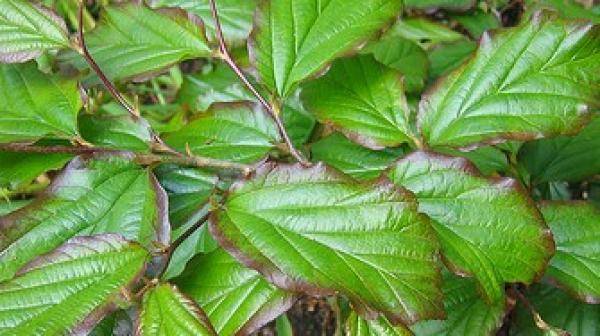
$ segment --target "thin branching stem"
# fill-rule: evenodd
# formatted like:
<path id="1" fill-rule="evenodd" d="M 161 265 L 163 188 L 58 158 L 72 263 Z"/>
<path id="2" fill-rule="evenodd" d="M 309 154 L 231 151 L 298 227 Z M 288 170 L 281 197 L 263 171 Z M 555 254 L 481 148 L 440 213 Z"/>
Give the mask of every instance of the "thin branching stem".
<path id="1" fill-rule="evenodd" d="M 78 35 L 79 51 L 92 69 L 95 72 L 109 92 L 118 103 L 124 107 L 134 120 L 138 120 L 140 116 L 139 112 L 125 99 L 112 83 L 105 75 L 91 55 L 86 45 L 83 30 L 83 13 L 84 5 L 83 0 L 80 0 L 78 12 Z"/>
<path id="2" fill-rule="evenodd" d="M 112 155 L 131 155 L 134 162 L 143 165 L 151 165 L 161 163 L 171 163 L 186 166 L 204 168 L 210 168 L 241 171 L 245 176 L 252 171 L 253 167 L 248 165 L 205 157 L 191 156 L 177 156 L 164 154 L 146 153 L 136 153 L 120 150 L 108 148 L 80 146 L 43 146 L 15 143 L 9 143 L 5 144 L 0 144 L 0 152 L 14 152 L 37 153 L 47 154 L 52 153 L 61 153 L 77 155 L 107 154 Z"/>
<path id="3" fill-rule="evenodd" d="M 295 147 L 292 142 L 279 115 L 272 106 L 257 90 L 248 79 L 241 69 L 235 62 L 228 51 L 222 30 L 216 4 L 214 0 L 209 0 L 212 15 L 214 20 L 216 33 L 219 46 L 219 55 L 222 59 L 235 73 L 242 82 L 258 100 L 260 104 L 264 107 L 275 123 L 280 135 L 285 143 L 291 155 L 304 166 L 311 165 Z"/>

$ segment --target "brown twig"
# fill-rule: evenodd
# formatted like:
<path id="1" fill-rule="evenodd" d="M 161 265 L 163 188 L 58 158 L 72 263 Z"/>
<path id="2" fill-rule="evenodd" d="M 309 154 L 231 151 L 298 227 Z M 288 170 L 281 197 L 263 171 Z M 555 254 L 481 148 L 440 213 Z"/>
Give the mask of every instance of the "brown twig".
<path id="1" fill-rule="evenodd" d="M 200 218 L 189 228 L 170 244 L 164 253 L 166 254 L 166 260 L 164 261 L 164 265 L 162 269 L 156 277 L 160 280 L 168 268 L 169 264 L 174 253 L 177 248 L 187 239 L 195 232 L 201 227 L 203 226 L 210 216 L 210 212 L 208 212 Z"/>
<path id="2" fill-rule="evenodd" d="M 276 126 L 290 153 L 295 159 L 303 165 L 306 166 L 311 165 L 294 146 L 279 115 L 271 104 L 269 104 L 266 100 L 250 82 L 240 68 L 235 62 L 228 51 L 222 30 L 216 4 L 214 0 L 209 0 L 212 15 L 214 20 L 216 33 L 219 46 L 219 56 L 235 73 L 242 82 L 258 100 L 275 122 Z"/>
<path id="3" fill-rule="evenodd" d="M 207 167 L 212 168 L 234 170 L 241 171 L 245 176 L 253 170 L 252 166 L 204 157 L 192 156 L 184 156 L 166 155 L 150 153 L 135 153 L 116 149 L 96 147 L 72 146 L 43 146 L 14 143 L 0 144 L 0 152 L 16 152 L 39 153 L 63 153 L 76 155 L 95 154 L 109 154 L 116 155 L 125 154 L 132 155 L 134 162 L 143 165 L 150 165 L 160 163 L 172 163 L 184 166 L 198 167 L 203 168 Z"/>
<path id="4" fill-rule="evenodd" d="M 83 30 L 83 13 L 84 5 L 83 0 L 79 0 L 78 17 L 78 37 L 79 51 L 92 69 L 95 72 L 109 92 L 118 103 L 126 109 L 133 119 L 137 121 L 140 116 L 139 112 L 124 98 L 112 83 L 105 75 L 102 71 L 89 52 L 86 45 Z"/>

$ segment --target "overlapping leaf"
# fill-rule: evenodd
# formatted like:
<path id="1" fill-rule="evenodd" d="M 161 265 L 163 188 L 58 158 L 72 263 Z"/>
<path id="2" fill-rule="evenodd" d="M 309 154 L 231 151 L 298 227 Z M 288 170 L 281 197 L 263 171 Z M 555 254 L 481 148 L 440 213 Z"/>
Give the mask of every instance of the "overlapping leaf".
<path id="1" fill-rule="evenodd" d="M 585 304 L 574 299 L 561 290 L 546 284 L 536 284 L 526 293 L 527 298 L 537 311 L 543 318 L 545 322 L 556 328 L 560 328 L 569 332 L 571 336 L 581 336 L 596 335 L 600 330 L 600 305 L 595 305 Z M 520 303 L 516 311 L 514 325 L 511 325 L 512 334 L 516 336 L 525 336 L 552 335 L 549 333 L 544 333 L 535 326 L 534 319 L 529 310 Z"/>
<path id="2" fill-rule="evenodd" d="M 73 236 L 101 233 L 119 233 L 128 239 L 137 241 L 149 247 L 155 240 L 167 245 L 169 238 L 169 225 L 166 216 L 166 196 L 150 172 L 123 159 L 117 157 L 109 159 L 98 159 L 84 160 L 80 158 L 75 158 L 63 172 L 39 198 L 24 208 L 0 218 L 0 281 L 11 278 L 19 268 L 39 255 L 51 251 Z"/>
<path id="3" fill-rule="evenodd" d="M 347 336 L 409 336 L 413 335 L 411 331 L 404 326 L 393 326 L 383 317 L 373 320 L 366 320 L 354 312 L 351 312 L 346 321 L 346 325 L 345 327 Z"/>
<path id="4" fill-rule="evenodd" d="M 548 225 L 552 231 L 556 244 L 556 253 L 551 260 L 545 275 L 551 278 L 575 296 L 585 302 L 600 304 L 600 212 L 591 204 L 580 202 L 548 202 L 542 204 L 540 208 Z"/>
<path id="5" fill-rule="evenodd" d="M 16 0 L 0 0 L 0 62 L 9 63 L 14 63 L 23 62 L 34 58 L 38 56 L 43 52 L 50 49 L 64 48 L 69 46 L 69 40 L 66 26 L 63 20 L 51 10 L 34 1 Z"/>
<path id="6" fill-rule="evenodd" d="M 49 170 L 59 169 L 65 165 L 73 156 L 69 154 L 57 153 L 42 154 L 26 153 L 0 152 L 0 183 L 0 188 L 6 187 L 9 189 L 14 190 L 25 186 L 34 180 L 35 178 Z"/>
<path id="7" fill-rule="evenodd" d="M 458 10 L 465 10 L 470 8 L 474 5 L 476 1 L 472 0 L 405 0 L 405 5 L 410 8 L 427 9 L 438 8 L 442 8 Z"/>
<path id="8" fill-rule="evenodd" d="M 125 291 L 143 272 L 148 256 L 147 251 L 137 244 L 126 241 L 113 233 L 88 237 L 75 237 L 52 252 L 36 259 L 20 270 L 14 279 L 0 284 L 0 335 L 44 335 L 85 334 L 114 307 L 114 302 L 121 291 Z"/>
<path id="9" fill-rule="evenodd" d="M 168 144 L 183 152 L 188 148 L 195 154 L 219 159 L 246 163 L 262 159 L 279 141 L 279 137 L 273 121 L 258 107 L 250 104 L 230 104 L 215 106 L 208 112 L 200 116 L 178 131 L 169 134 L 164 138 Z"/>
<path id="10" fill-rule="evenodd" d="M 322 161 L 335 168 L 357 179 L 363 180 L 376 178 L 383 171 L 392 164 L 394 160 L 402 154 L 402 150 L 398 149 L 387 149 L 378 151 L 365 148 L 352 142 L 339 133 L 335 133 L 312 144 L 311 148 L 312 158 L 315 161 Z"/>
<path id="11" fill-rule="evenodd" d="M 46 136 L 65 138 L 73 138 L 77 136 L 77 116 L 82 104 L 80 95 L 75 81 L 62 79 L 58 76 L 45 74 L 38 70 L 34 62 L 23 64 L 0 64 L 0 143 L 5 142 L 25 141 L 34 140 Z"/>
<path id="12" fill-rule="evenodd" d="M 537 209 L 515 180 L 507 178 L 489 180 L 480 176 L 475 168 L 465 159 L 445 156 L 423 152 L 416 152 L 402 159 L 392 168 L 388 174 L 393 182 L 414 192 L 419 202 L 419 210 L 430 216 L 435 230 L 441 243 L 443 256 L 451 270 L 459 274 L 469 274 L 476 278 L 488 300 L 495 302 L 504 296 L 504 282 L 517 282 L 530 283 L 543 272 L 544 268 L 554 249 L 552 238 Z"/>
<path id="13" fill-rule="evenodd" d="M 354 141 L 371 148 L 380 149 L 387 146 L 396 146 L 402 143 L 411 141 L 411 134 L 409 109 L 404 96 L 403 87 L 401 76 L 398 72 L 375 61 L 372 56 L 366 55 L 360 57 L 341 59 L 336 61 L 326 75 L 306 85 L 302 92 L 302 99 L 307 109 L 315 114 L 322 123 L 330 123 L 338 128 Z"/>
<path id="14" fill-rule="evenodd" d="M 399 14 L 402 2 L 394 0 L 331 0 L 315 2 L 311 0 L 281 0 L 279 1 L 264 1 L 257 12 L 254 31 L 249 42 L 250 52 L 262 83 L 280 96 L 286 96 L 292 92 L 297 83 L 316 73 L 335 57 L 348 51 L 373 35 Z"/>
<path id="15" fill-rule="evenodd" d="M 487 142 L 496 142 L 508 138 L 531 139 L 552 135 L 573 133 L 581 127 L 589 117 L 590 110 L 600 105 L 600 29 L 589 24 L 558 20 L 548 13 L 540 12 L 528 22 L 516 28 L 509 29 L 492 36 L 488 34 L 483 34 L 480 47 L 475 57 L 445 78 L 439 81 L 421 101 L 419 111 L 419 126 L 426 142 L 432 146 L 445 145 L 460 147 L 468 147 Z"/>
<path id="16" fill-rule="evenodd" d="M 191 262 L 187 270 L 176 282 L 183 292 L 189 295 L 203 308 L 219 335 L 248 335 L 290 308 L 295 300 L 295 296 L 271 285 L 256 272 L 241 265 L 222 249 L 218 249 L 208 254 L 195 257 Z"/>
<path id="17" fill-rule="evenodd" d="M 476 282 L 471 279 L 464 279 L 445 272 L 443 288 L 444 294 L 444 306 L 447 316 L 445 320 L 422 321 L 410 327 L 416 336 L 442 336 L 446 335 L 467 336 L 477 336 L 496 335 L 496 333 L 503 323 L 503 318 L 513 305 L 507 301 L 501 300 L 491 304 L 484 301 L 479 295 Z"/>
<path id="18" fill-rule="evenodd" d="M 112 6 L 106 7 L 101 20 L 95 29 L 86 34 L 86 42 L 90 52 L 107 77 L 113 80 L 119 80 L 162 70 L 175 63 L 190 58 L 210 56 L 211 52 L 201 25 L 198 21 L 181 10 L 159 11 L 154 11 L 142 5 L 128 4 L 120 6 Z M 75 62 L 77 66 L 85 68 L 86 64 L 78 55 L 70 54 L 63 59 Z"/>
<path id="19" fill-rule="evenodd" d="M 563 136 L 550 139 L 543 139 L 528 143 L 524 145 L 519 153 L 519 160 L 527 169 L 531 175 L 533 184 L 536 184 L 553 181 L 578 181 L 594 175 L 600 173 L 600 118 L 596 118 L 577 135 L 571 137 Z"/>
<path id="20" fill-rule="evenodd" d="M 168 336 L 175 335 L 206 336 L 217 335 L 201 308 L 196 305 L 193 301 L 182 294 L 175 286 L 168 284 L 161 284 L 147 291 L 144 297 L 140 314 L 137 323 L 137 334 L 141 336 Z"/>
<path id="21" fill-rule="evenodd" d="M 395 187 L 386 179 L 375 185 L 358 183 L 319 163 L 307 169 L 297 165 L 282 165 L 266 164 L 261 167 L 253 178 L 234 187 L 223 207 L 213 214 L 211 231 L 217 240 L 245 264 L 258 270 L 278 286 L 294 291 L 301 291 L 312 294 L 345 294 L 357 310 L 365 314 L 382 313 L 395 323 L 410 323 L 417 320 L 441 316 L 441 299 L 438 285 L 439 275 L 436 265 L 437 246 L 427 218 L 417 212 L 416 202 L 404 189 Z"/>
<path id="22" fill-rule="evenodd" d="M 257 2 L 257 0 L 215 0 L 218 11 L 224 37 L 228 43 L 238 44 L 246 39 L 250 32 L 252 25 L 253 16 Z M 207 30 L 207 34 L 211 40 L 216 40 L 215 35 L 215 27 L 208 0 L 151 0 L 153 7 L 180 7 L 196 15 L 202 19 Z"/>

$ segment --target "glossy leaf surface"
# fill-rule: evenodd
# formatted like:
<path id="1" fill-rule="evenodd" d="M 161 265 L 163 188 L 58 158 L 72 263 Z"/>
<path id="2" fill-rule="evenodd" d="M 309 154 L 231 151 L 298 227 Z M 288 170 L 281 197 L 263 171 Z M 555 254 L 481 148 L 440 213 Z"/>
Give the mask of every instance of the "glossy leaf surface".
<path id="1" fill-rule="evenodd" d="M 24 62 L 40 55 L 46 50 L 64 48 L 69 46 L 69 40 L 66 26 L 62 18 L 48 8 L 43 6 L 36 2 L 20 0 L 0 0 L 0 62 L 9 63 L 15 63 Z"/>
<path id="2" fill-rule="evenodd" d="M 195 257 L 190 263 L 188 270 L 175 281 L 183 292 L 189 295 L 203 308 L 219 335 L 247 335 L 259 328 L 290 308 L 295 300 L 295 296 L 271 285 L 257 272 L 243 266 L 222 249 L 218 249 L 208 254 Z M 201 268 L 201 272 L 195 272 Z"/>
<path id="3" fill-rule="evenodd" d="M 137 241 L 149 247 L 154 240 L 165 244 L 169 241 L 168 220 L 164 217 L 166 210 L 166 197 L 149 171 L 118 158 L 86 161 L 77 157 L 54 181 L 41 196 L 24 208 L 0 218 L 0 281 L 11 278 L 20 267 L 40 254 L 49 252 L 73 236 L 103 233 L 118 233 L 131 240 Z"/>
<path id="4" fill-rule="evenodd" d="M 254 30 L 249 43 L 250 52 L 262 83 L 280 96 L 287 96 L 293 90 L 297 83 L 316 73 L 335 57 L 347 52 L 373 35 L 400 13 L 401 2 L 394 0 L 331 0 L 315 2 L 310 0 L 279 0 L 277 1 L 264 1 L 257 13 Z"/>
<path id="5" fill-rule="evenodd" d="M 537 14 L 528 22 L 518 27 L 505 30 L 495 35 L 484 34 L 476 56 L 436 84 L 422 100 L 419 109 L 419 125 L 426 142 L 433 146 L 444 145 L 459 147 L 466 147 L 513 138 L 522 139 L 532 139 L 553 135 L 573 133 L 589 119 L 589 111 L 600 104 L 600 29 L 588 24 L 568 22 L 553 18 L 551 14 L 542 12 Z"/>
<path id="6" fill-rule="evenodd" d="M 49 170 L 59 169 L 65 165 L 72 157 L 71 155 L 59 153 L 43 154 L 29 154 L 9 152 L 0 152 L 0 183 L 0 188 L 5 187 L 14 190 L 25 186 L 34 180 L 35 178 Z"/>
<path id="7" fill-rule="evenodd" d="M 350 336 L 409 336 L 413 335 L 412 332 L 402 325 L 396 326 L 391 325 L 383 316 L 375 320 L 366 320 L 364 319 L 354 312 L 351 312 L 349 317 L 347 318 L 345 327 L 346 331 L 345 335 Z"/>
<path id="8" fill-rule="evenodd" d="M 544 202 L 540 208 L 549 227 L 552 231 L 556 244 L 556 252 L 551 260 L 545 275 L 551 278 L 573 295 L 585 302 L 599 304 L 600 298 L 600 211 L 590 204 L 583 202 Z"/>
<path id="9" fill-rule="evenodd" d="M 201 115 L 178 131 L 169 134 L 164 138 L 168 144 L 183 152 L 186 150 L 186 144 L 192 152 L 197 155 L 225 160 L 248 163 L 260 160 L 279 142 L 279 137 L 273 121 L 260 109 L 256 106 L 248 104 L 226 104 L 214 107 L 208 112 Z"/>
<path id="10" fill-rule="evenodd" d="M 191 58 L 211 56 L 211 52 L 201 26 L 183 10 L 154 11 L 142 5 L 128 4 L 127 5 L 106 7 L 101 20 L 95 29 L 86 34 L 86 43 L 90 52 L 107 77 L 113 80 L 119 80 L 163 70 L 177 62 Z M 83 68 L 87 67 L 83 59 L 75 55 L 66 56 L 66 60 L 75 60 L 76 64 Z"/>
<path id="11" fill-rule="evenodd" d="M 160 284 L 147 292 L 144 296 L 140 315 L 138 321 L 137 334 L 141 336 L 166 336 L 175 335 L 206 336 L 217 335 L 201 308 L 196 305 L 193 301 L 182 294 L 175 286 L 168 284 Z"/>
<path id="12" fill-rule="evenodd" d="M 82 104 L 76 81 L 66 80 L 54 75 L 49 75 L 38 70 L 34 61 L 23 64 L 0 64 L 0 126 L 0 143 L 33 140 L 46 136 L 65 138 L 72 138 L 77 136 L 77 116 Z"/>
<path id="13" fill-rule="evenodd" d="M 397 162 L 388 174 L 393 182 L 414 192 L 419 202 L 419 210 L 429 216 L 441 243 L 444 259 L 451 270 L 458 274 L 468 274 L 476 278 L 487 300 L 494 302 L 503 299 L 505 282 L 517 282 L 530 283 L 543 272 L 544 268 L 554 249 L 551 233 L 545 226 L 541 216 L 531 200 L 515 180 L 508 178 L 489 180 L 480 176 L 476 169 L 466 159 L 446 156 L 423 152 L 415 152 Z"/>
<path id="14" fill-rule="evenodd" d="M 379 312 L 396 322 L 410 323 L 416 320 L 440 316 L 441 300 L 438 284 L 439 274 L 436 267 L 437 245 L 426 218 L 417 212 L 417 206 L 410 194 L 385 180 L 377 184 L 359 184 L 321 164 L 302 169 L 299 165 L 284 165 L 264 164 L 252 179 L 233 187 L 223 208 L 215 213 L 211 221 L 211 231 L 217 240 L 246 265 L 258 270 L 276 285 L 286 289 L 313 294 L 333 294 L 338 292 L 347 296 L 358 310 L 365 314 Z"/>
<path id="15" fill-rule="evenodd" d="M 144 265 L 148 258 L 148 252 L 137 244 L 125 241 L 120 236 L 111 234 L 88 237 L 75 237 L 50 253 L 39 257 L 21 269 L 13 279 L 0 284 L 0 335 L 41 335 L 86 334 L 108 312 L 115 308 L 114 303 L 121 290 L 125 290 L 143 273 Z"/>
<path id="16" fill-rule="evenodd" d="M 370 54 L 353 58 L 341 59 L 335 62 L 325 76 L 306 85 L 302 92 L 302 99 L 307 109 L 315 114 L 320 122 L 330 124 L 339 129 L 349 137 L 362 145 L 376 149 L 380 149 L 387 146 L 396 146 L 402 143 L 410 141 L 411 136 L 409 109 L 405 99 L 402 81 L 400 73 L 379 63 Z"/>

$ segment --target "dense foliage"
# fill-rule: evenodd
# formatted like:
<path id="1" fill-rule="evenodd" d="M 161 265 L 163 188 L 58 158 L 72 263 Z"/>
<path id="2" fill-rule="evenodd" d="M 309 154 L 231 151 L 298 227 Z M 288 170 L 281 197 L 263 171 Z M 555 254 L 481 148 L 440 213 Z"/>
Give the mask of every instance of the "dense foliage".
<path id="1" fill-rule="evenodd" d="M 306 297 L 328 297 L 339 335 L 600 335 L 600 25 L 600 8 L 590 1 L 360 0 L 155 0 L 146 1 L 0 0 L 0 335 L 248 335 L 270 326 L 280 335 L 292 335 L 294 327 L 284 313 Z"/>

